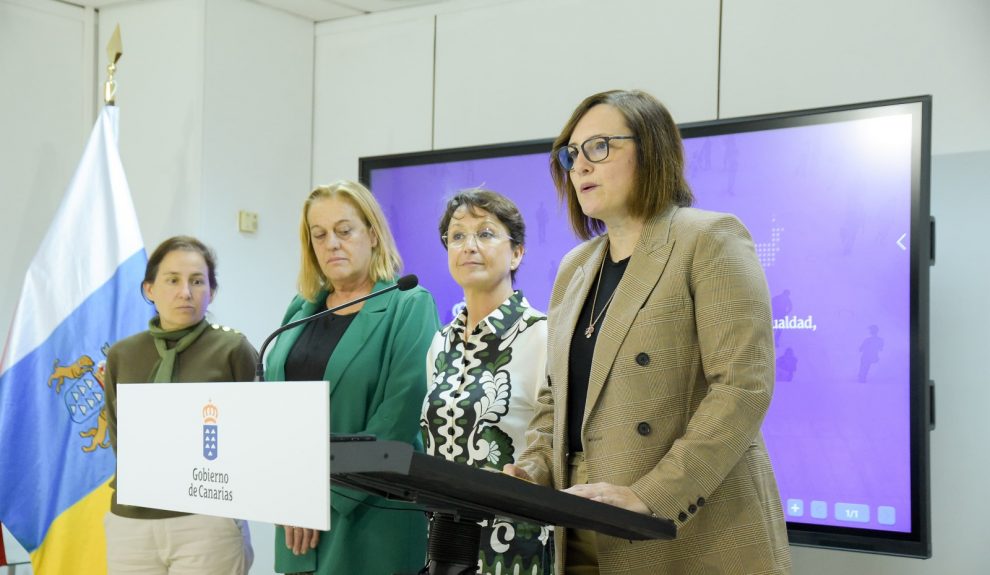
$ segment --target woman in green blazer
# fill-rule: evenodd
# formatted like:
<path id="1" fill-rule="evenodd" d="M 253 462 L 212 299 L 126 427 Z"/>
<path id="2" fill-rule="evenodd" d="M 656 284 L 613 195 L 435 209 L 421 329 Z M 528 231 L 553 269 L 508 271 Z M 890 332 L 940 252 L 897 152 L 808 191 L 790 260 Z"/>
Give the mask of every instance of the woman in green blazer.
<path id="1" fill-rule="evenodd" d="M 266 375 L 267 380 L 326 380 L 330 382 L 330 426 L 333 433 L 371 433 L 381 440 L 404 440 L 422 448 L 418 434 L 419 410 L 425 395 L 425 356 L 432 337 L 440 327 L 433 297 L 419 286 L 408 291 L 393 291 L 283 333 L 268 356 Z M 330 308 L 392 284 L 402 264 L 380 206 L 368 190 L 355 182 L 342 181 L 314 189 L 305 203 L 301 224 L 302 263 L 299 280 L 300 294 L 293 299 L 283 319 L 284 324 Z M 331 487 L 331 531 L 324 532 L 288 526 L 276 527 L 275 570 L 280 573 L 369 574 L 415 573 L 425 563 L 427 526 L 424 513 L 416 508 L 341 487 Z"/>

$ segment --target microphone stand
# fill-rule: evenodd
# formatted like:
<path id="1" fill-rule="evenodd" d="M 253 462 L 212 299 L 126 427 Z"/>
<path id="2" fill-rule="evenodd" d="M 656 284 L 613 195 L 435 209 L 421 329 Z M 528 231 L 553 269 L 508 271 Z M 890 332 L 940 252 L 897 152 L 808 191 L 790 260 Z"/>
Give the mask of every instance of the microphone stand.
<path id="1" fill-rule="evenodd" d="M 256 381 L 264 381 L 264 365 L 263 361 L 265 352 L 270 343 L 281 333 L 298 326 L 331 314 L 340 310 L 391 291 L 398 290 L 405 291 L 414 287 L 418 284 L 418 278 L 411 274 L 401 278 L 393 285 L 373 292 L 340 305 L 319 312 L 298 320 L 283 325 L 270 334 L 263 343 L 260 349 L 256 369 Z"/>

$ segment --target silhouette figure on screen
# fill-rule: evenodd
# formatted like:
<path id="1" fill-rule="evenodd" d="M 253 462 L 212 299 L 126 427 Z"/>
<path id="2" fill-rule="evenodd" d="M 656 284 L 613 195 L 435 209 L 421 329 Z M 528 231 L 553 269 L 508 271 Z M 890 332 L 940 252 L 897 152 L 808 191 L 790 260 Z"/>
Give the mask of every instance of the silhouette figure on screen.
<path id="1" fill-rule="evenodd" d="M 884 340 L 878 336 L 879 328 L 875 325 L 870 325 L 869 330 L 871 335 L 862 342 L 859 348 L 861 355 L 860 366 L 858 376 L 858 382 L 865 383 L 871 366 L 879 361 L 879 352 L 883 350 Z"/>
<path id="2" fill-rule="evenodd" d="M 842 254 L 845 256 L 851 255 L 854 250 L 857 238 L 864 226 L 863 215 L 863 208 L 856 202 L 848 208 L 840 227 L 839 232 L 842 249 Z"/>
<path id="3" fill-rule="evenodd" d="M 785 319 L 793 309 L 793 305 L 790 299 L 790 290 L 786 288 L 783 292 L 773 297 L 771 301 L 772 317 L 774 321 Z M 774 338 L 775 346 L 778 345 L 782 330 L 780 329 L 774 329 Z"/>
<path id="4" fill-rule="evenodd" d="M 792 348 L 787 347 L 783 355 L 778 358 L 776 364 L 776 376 L 777 381 L 782 381 L 789 382 L 793 380 L 793 375 L 797 368 L 797 358 L 794 353 Z"/>
<path id="5" fill-rule="evenodd" d="M 544 202 L 540 202 L 539 206 L 536 213 L 538 240 L 540 245 L 544 245 L 546 243 L 547 235 L 547 228 L 549 220 L 549 214 L 545 206 Z"/>
<path id="6" fill-rule="evenodd" d="M 695 156 L 695 168 L 707 170 L 711 168 L 711 162 L 712 144 L 710 138 L 706 138 Z"/>
<path id="7" fill-rule="evenodd" d="M 723 167 L 727 177 L 725 193 L 730 196 L 735 196 L 735 183 L 739 166 L 739 151 L 734 137 L 729 137 L 725 139 L 725 149 L 723 159 Z"/>
<path id="8" fill-rule="evenodd" d="M 402 225 L 403 215 L 401 210 L 395 202 L 390 202 L 387 207 L 389 223 L 392 229 L 393 237 L 401 237 L 402 233 Z"/>

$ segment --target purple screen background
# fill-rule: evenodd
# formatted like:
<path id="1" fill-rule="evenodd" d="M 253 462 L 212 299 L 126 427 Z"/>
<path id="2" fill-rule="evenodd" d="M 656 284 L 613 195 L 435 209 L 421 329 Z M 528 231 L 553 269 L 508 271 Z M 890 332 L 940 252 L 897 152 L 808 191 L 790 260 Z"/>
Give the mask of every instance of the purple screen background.
<path id="1" fill-rule="evenodd" d="M 777 377 L 773 403 L 762 428 L 776 473 L 787 521 L 901 532 L 911 532 L 909 367 L 912 116 L 904 114 L 807 126 L 685 139 L 686 167 L 698 207 L 736 214 L 750 230 L 767 277 L 773 306 Z M 437 226 L 446 200 L 461 188 L 482 187 L 503 193 L 517 203 L 528 225 L 526 254 L 515 283 L 537 309 L 545 310 L 560 258 L 578 242 L 556 197 L 548 167 L 549 155 L 543 153 L 372 170 L 370 186 L 386 212 L 408 273 L 415 273 L 436 298 L 442 322 L 448 323 L 463 293 L 450 277 Z"/>

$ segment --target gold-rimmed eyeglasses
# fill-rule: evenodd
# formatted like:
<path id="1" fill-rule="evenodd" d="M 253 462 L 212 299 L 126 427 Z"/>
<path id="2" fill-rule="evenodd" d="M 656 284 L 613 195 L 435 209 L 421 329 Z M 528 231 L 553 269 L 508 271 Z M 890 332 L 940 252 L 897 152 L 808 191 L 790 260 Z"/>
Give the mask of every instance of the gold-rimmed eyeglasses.
<path id="1" fill-rule="evenodd" d="M 499 233 L 489 228 L 485 228 L 475 232 L 468 232 L 457 230 L 440 236 L 446 247 L 458 249 L 462 247 L 467 243 L 469 239 L 474 238 L 476 246 L 489 247 L 497 244 L 508 236 Z"/>

